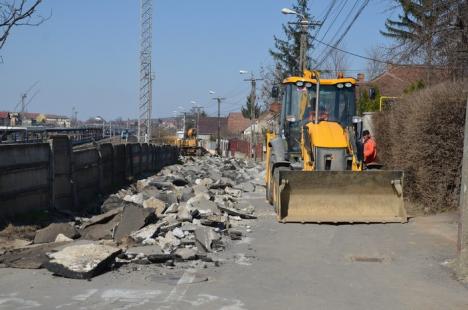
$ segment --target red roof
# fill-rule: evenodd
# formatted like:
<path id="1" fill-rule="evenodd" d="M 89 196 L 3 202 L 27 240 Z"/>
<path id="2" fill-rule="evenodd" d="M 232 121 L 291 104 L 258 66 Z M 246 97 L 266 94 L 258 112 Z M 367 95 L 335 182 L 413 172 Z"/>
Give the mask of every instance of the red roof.
<path id="1" fill-rule="evenodd" d="M 250 126 L 250 119 L 244 117 L 241 112 L 230 112 L 227 118 L 227 128 L 230 134 L 239 134 L 243 132 L 246 128 Z"/>
<path id="2" fill-rule="evenodd" d="M 0 119 L 8 119 L 9 117 L 9 112 L 0 111 Z"/>
<path id="3" fill-rule="evenodd" d="M 430 68 L 423 65 L 388 65 L 387 70 L 366 84 L 371 85 L 376 85 L 383 96 L 401 96 L 406 88 L 412 84 L 421 81 L 427 86 L 444 80 L 449 77 L 448 72 L 446 68 L 434 66 Z"/>
<path id="4" fill-rule="evenodd" d="M 199 126 L 199 134 L 204 135 L 216 134 L 217 133 L 218 125 L 218 118 L 216 117 L 201 117 L 200 116 L 198 128 Z M 227 128 L 227 118 L 223 117 L 220 118 L 221 132 L 224 136 Z"/>

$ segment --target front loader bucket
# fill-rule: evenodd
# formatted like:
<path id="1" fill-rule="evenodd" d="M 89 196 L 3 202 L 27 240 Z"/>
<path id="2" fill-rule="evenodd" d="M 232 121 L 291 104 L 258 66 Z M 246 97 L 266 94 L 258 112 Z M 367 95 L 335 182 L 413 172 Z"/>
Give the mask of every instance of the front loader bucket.
<path id="1" fill-rule="evenodd" d="M 385 171 L 381 170 L 365 171 L 306 171 L 282 170 L 276 175 L 275 184 L 275 204 L 278 220 L 282 222 L 348 223 L 395 222 L 407 223 L 407 216 L 404 207 L 402 190 L 403 180 L 403 171 Z"/>

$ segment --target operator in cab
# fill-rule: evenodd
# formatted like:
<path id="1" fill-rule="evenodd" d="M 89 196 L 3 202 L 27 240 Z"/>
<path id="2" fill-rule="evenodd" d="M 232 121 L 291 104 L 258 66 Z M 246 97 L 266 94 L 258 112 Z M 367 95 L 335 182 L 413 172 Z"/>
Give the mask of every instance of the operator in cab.
<path id="1" fill-rule="evenodd" d="M 363 133 L 363 140 L 364 160 L 365 166 L 373 164 L 376 160 L 377 156 L 377 148 L 375 140 L 371 137 L 369 130 L 364 130 Z"/>

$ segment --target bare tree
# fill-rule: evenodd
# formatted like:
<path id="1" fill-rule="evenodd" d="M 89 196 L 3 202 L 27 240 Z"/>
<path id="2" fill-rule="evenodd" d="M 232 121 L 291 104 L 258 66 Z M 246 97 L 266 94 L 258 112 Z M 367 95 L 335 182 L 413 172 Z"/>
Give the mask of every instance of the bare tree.
<path id="1" fill-rule="evenodd" d="M 10 34 L 11 30 L 16 26 L 37 26 L 44 22 L 46 19 L 36 13 L 37 8 L 42 1 L 43 0 L 23 0 L 19 1 L 13 0 L 4 1 L 0 1 L 0 49 L 2 49 L 5 44 L 7 39 Z"/>
<path id="2" fill-rule="evenodd" d="M 349 62 L 346 54 L 336 49 L 332 49 L 328 58 L 327 56 L 327 60 L 324 65 L 323 73 L 324 77 L 335 77 L 337 76 L 339 72 L 343 72 L 347 70 L 348 68 L 348 64 Z"/>
<path id="3" fill-rule="evenodd" d="M 366 67 L 366 73 L 369 80 L 373 79 L 385 71 L 386 67 L 386 65 L 383 61 L 387 60 L 387 53 L 386 53 L 384 48 L 378 46 L 374 46 L 366 51 L 367 57 L 370 58 L 367 62 Z"/>

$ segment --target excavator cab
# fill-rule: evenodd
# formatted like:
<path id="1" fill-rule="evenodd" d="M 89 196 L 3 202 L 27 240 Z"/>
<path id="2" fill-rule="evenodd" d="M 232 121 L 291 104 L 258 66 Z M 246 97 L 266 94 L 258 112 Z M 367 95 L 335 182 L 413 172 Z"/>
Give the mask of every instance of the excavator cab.
<path id="1" fill-rule="evenodd" d="M 362 122 L 356 114 L 356 81 L 352 78 L 320 79 L 317 73 L 306 71 L 302 77 L 289 77 L 283 81 L 283 100 L 278 132 L 267 134 L 267 171 L 266 176 L 267 198 L 275 207 L 278 220 L 284 222 L 405 222 L 407 218 L 403 204 L 402 187 L 403 173 L 399 171 L 363 171 L 362 142 Z"/>

